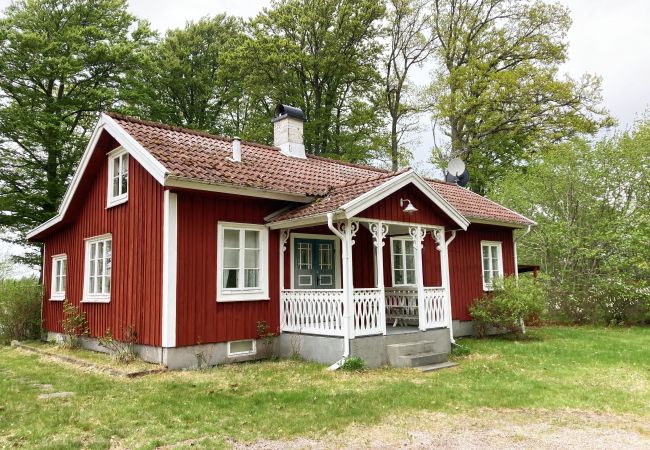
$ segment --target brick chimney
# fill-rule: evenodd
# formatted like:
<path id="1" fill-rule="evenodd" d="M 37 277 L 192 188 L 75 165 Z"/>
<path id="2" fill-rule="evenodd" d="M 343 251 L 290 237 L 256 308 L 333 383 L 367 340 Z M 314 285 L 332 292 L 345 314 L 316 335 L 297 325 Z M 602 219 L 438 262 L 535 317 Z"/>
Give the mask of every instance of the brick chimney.
<path id="1" fill-rule="evenodd" d="M 303 138 L 303 127 L 305 119 L 305 115 L 300 109 L 286 105 L 280 104 L 276 107 L 275 118 L 271 121 L 274 125 L 274 146 L 279 147 L 281 152 L 288 156 L 297 158 L 306 159 L 305 148 Z"/>

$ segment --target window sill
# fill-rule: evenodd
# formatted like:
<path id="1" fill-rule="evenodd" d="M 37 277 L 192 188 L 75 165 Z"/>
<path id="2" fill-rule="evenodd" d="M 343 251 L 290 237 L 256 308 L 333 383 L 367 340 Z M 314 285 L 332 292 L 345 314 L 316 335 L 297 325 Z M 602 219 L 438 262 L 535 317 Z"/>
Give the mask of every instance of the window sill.
<path id="1" fill-rule="evenodd" d="M 106 209 L 109 209 L 115 206 L 117 206 L 126 203 L 128 200 L 128 196 L 123 196 L 125 197 L 119 197 L 108 201 Z"/>
<path id="2" fill-rule="evenodd" d="M 61 302 L 65 301 L 65 295 L 62 296 L 50 297 L 49 301 L 54 302 Z"/>
<path id="3" fill-rule="evenodd" d="M 217 303 L 245 302 L 246 301 L 269 301 L 270 297 L 264 293 L 245 293 L 235 293 L 221 294 L 217 296 Z"/>
<path id="4" fill-rule="evenodd" d="M 95 297 L 85 298 L 81 300 L 81 303 L 109 303 L 110 301 L 110 296 L 108 297 Z"/>

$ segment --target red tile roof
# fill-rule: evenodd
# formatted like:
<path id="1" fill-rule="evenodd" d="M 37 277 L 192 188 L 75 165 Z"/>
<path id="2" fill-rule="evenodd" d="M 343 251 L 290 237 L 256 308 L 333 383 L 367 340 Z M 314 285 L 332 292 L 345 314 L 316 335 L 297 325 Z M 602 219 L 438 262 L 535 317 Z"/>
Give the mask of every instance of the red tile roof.
<path id="1" fill-rule="evenodd" d="M 232 162 L 232 138 L 171 126 L 110 113 L 111 117 L 162 164 L 173 176 L 208 183 L 248 187 L 317 197 L 311 204 L 299 206 L 272 219 L 276 221 L 321 214 L 332 211 L 404 171 L 392 172 L 368 166 L 353 164 L 310 155 L 305 160 L 287 156 L 274 147 L 248 142 L 241 142 L 242 162 Z M 486 198 L 454 184 L 432 180 L 427 180 L 432 187 L 462 214 L 468 218 L 523 225 L 534 224 L 530 220 Z"/>

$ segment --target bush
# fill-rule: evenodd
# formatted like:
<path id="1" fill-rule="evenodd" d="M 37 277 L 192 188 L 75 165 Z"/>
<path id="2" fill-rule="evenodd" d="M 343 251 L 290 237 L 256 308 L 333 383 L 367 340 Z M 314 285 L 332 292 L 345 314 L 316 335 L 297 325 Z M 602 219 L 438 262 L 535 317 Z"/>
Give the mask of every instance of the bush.
<path id="1" fill-rule="evenodd" d="M 133 325 L 129 325 L 124 332 L 124 341 L 120 341 L 114 338 L 113 333 L 109 327 L 102 338 L 101 336 L 98 340 L 99 345 L 107 349 L 108 352 L 117 362 L 127 364 L 136 359 L 135 345 L 137 337 L 137 334 Z"/>
<path id="2" fill-rule="evenodd" d="M 60 322 L 64 331 L 64 337 L 63 346 L 67 348 L 77 348 L 79 345 L 79 337 L 89 334 L 85 312 L 80 311 L 78 307 L 65 300 L 63 306 L 64 319 Z"/>
<path id="3" fill-rule="evenodd" d="M 343 370 L 352 371 L 361 371 L 365 369 L 365 363 L 363 359 L 359 357 L 348 357 L 345 361 L 341 367 Z"/>
<path id="4" fill-rule="evenodd" d="M 36 339 L 40 337 L 41 328 L 41 309 L 42 289 L 35 278 L 27 278 L 19 280 L 0 280 L 0 344 L 6 344 L 13 340 Z"/>
<path id="5" fill-rule="evenodd" d="M 468 356 L 472 353 L 471 352 L 470 348 L 456 343 L 457 344 L 452 344 L 451 355 L 457 357 L 461 357 Z"/>
<path id="6" fill-rule="evenodd" d="M 502 329 L 512 331 L 521 329 L 522 322 L 538 322 L 544 313 L 546 305 L 546 298 L 543 283 L 527 277 L 520 278 L 518 283 L 515 277 L 508 277 L 490 294 L 474 301 L 469 310 L 474 322 L 475 334 L 479 337 L 486 336 L 490 328 Z"/>

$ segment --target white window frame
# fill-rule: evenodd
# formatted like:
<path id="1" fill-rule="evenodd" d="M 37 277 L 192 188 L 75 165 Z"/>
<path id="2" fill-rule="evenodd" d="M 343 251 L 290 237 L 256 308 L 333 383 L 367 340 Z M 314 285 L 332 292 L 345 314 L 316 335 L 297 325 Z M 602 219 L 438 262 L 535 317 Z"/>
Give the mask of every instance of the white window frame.
<path id="1" fill-rule="evenodd" d="M 391 278 L 393 287 L 416 287 L 418 282 L 417 277 L 417 270 L 415 270 L 415 279 L 413 284 L 407 284 L 406 263 L 406 256 L 405 243 L 402 244 L 404 250 L 404 254 L 402 256 L 403 267 L 404 281 L 406 283 L 397 284 L 395 280 L 394 253 L 393 241 L 408 241 L 413 242 L 413 239 L 409 236 L 390 236 L 390 249 L 391 271 Z M 414 268 L 415 268 L 417 255 L 415 253 L 415 247 L 414 249 Z"/>
<path id="2" fill-rule="evenodd" d="M 105 234 L 100 236 L 96 236 L 85 239 L 84 262 L 84 293 L 82 302 L 87 303 L 109 303 L 113 289 L 112 275 L 113 271 L 112 269 L 114 260 L 114 249 L 111 234 Z M 110 291 L 112 292 L 104 293 L 89 293 L 90 259 L 90 253 L 91 245 L 102 241 L 105 243 L 111 240 L 111 264 L 109 278 L 111 282 Z"/>
<path id="3" fill-rule="evenodd" d="M 65 300 L 66 293 L 67 277 L 67 255 L 65 254 L 52 255 L 51 287 L 50 301 L 61 301 Z M 61 291 L 56 291 L 56 282 L 57 276 L 61 276 L 65 277 L 64 289 Z M 57 263 L 65 260 L 65 275 L 57 275 Z"/>
<path id="4" fill-rule="evenodd" d="M 119 205 L 128 201 L 129 183 L 129 177 L 130 175 L 128 170 L 129 160 L 129 155 L 125 148 L 119 147 L 106 154 L 108 155 L 108 175 L 107 198 L 107 208 Z M 116 196 L 113 195 L 113 180 L 115 176 L 114 169 L 114 160 L 120 158 L 120 172 L 117 176 L 121 176 L 123 166 L 122 165 L 122 157 L 126 155 L 126 167 L 127 171 L 126 184 L 126 192 L 120 194 Z"/>
<path id="5" fill-rule="evenodd" d="M 269 300 L 268 249 L 268 227 L 261 225 L 244 223 L 218 222 L 217 250 L 217 302 L 256 301 L 265 300 Z M 259 287 L 255 288 L 237 287 L 239 288 L 224 288 L 223 283 L 224 243 L 224 229 L 238 230 L 240 233 L 240 262 L 238 270 L 240 270 L 239 280 L 243 283 L 245 278 L 243 273 L 244 269 L 243 265 L 244 253 L 242 245 L 246 230 L 259 232 Z"/>
<path id="6" fill-rule="evenodd" d="M 228 343 L 228 357 L 234 357 L 251 355 L 255 355 L 256 353 L 256 340 L 254 339 L 242 339 L 244 340 L 230 341 Z M 238 352 L 232 352 L 231 349 L 231 344 L 235 343 L 239 343 L 237 342 L 251 342 L 252 344 L 252 348 L 250 351 Z"/>
<path id="7" fill-rule="evenodd" d="M 483 251 L 484 247 L 496 247 L 497 251 L 498 265 L 497 269 L 499 278 L 503 279 L 504 275 L 503 266 L 502 241 L 491 241 L 481 240 L 481 251 L 480 255 L 481 261 L 481 273 L 483 288 L 484 291 L 493 291 L 494 287 L 493 283 L 486 283 L 485 277 L 485 273 L 486 269 L 484 264 Z M 494 273 L 494 268 L 490 267 L 490 273 Z M 490 266 L 492 266 L 491 259 L 492 259 L 490 256 Z M 492 276 L 493 280 L 494 280 L 494 275 Z"/>

